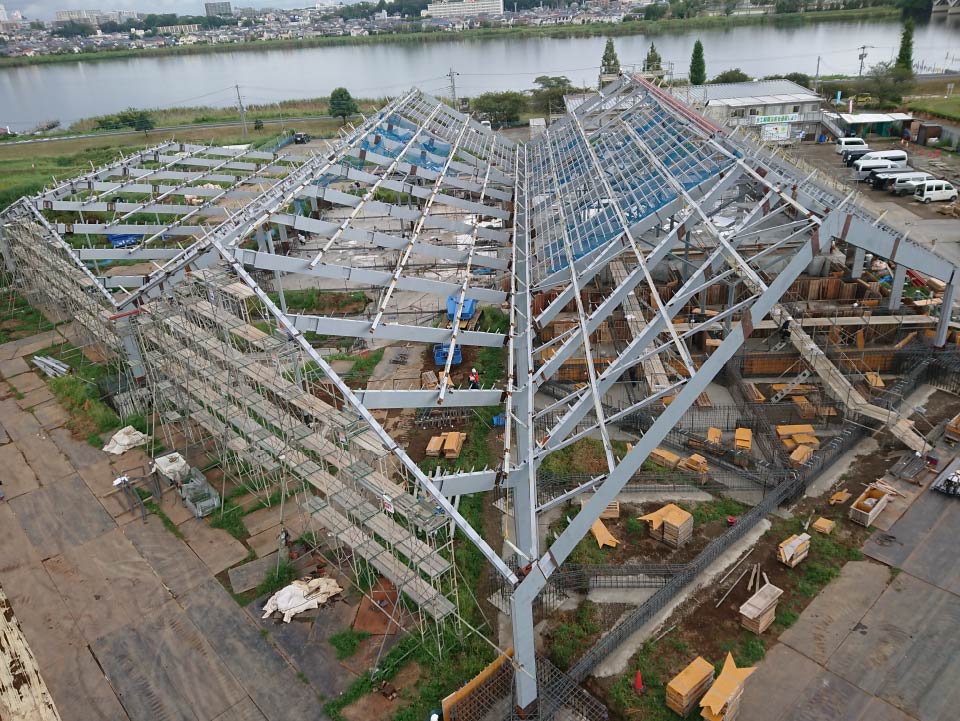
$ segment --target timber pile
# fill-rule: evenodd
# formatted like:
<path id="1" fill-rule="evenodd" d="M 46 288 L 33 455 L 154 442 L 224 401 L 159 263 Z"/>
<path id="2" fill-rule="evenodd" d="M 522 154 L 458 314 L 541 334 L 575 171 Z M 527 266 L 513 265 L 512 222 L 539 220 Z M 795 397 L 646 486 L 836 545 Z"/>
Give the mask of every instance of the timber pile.
<path id="1" fill-rule="evenodd" d="M 753 436 L 752 429 L 748 428 L 742 428 L 738 427 L 735 431 L 734 440 L 735 449 L 748 452 L 752 452 L 752 438 Z"/>
<path id="2" fill-rule="evenodd" d="M 604 520 L 617 519 L 620 517 L 620 506 L 619 501 L 614 501 L 607 505 L 600 515 L 600 519 Z M 581 509 L 589 503 L 589 498 L 580 498 L 580 505 Z"/>
<path id="3" fill-rule="evenodd" d="M 790 568 L 794 568 L 808 556 L 810 544 L 810 536 L 806 533 L 798 535 L 794 534 L 778 545 L 778 559 Z"/>
<path id="4" fill-rule="evenodd" d="M 671 547 L 679 548 L 691 539 L 693 530 L 693 516 L 688 512 L 674 504 L 667 504 L 658 510 L 640 517 L 639 520 L 647 522 L 651 537 L 662 542 Z"/>
<path id="5" fill-rule="evenodd" d="M 719 676 L 700 702 L 702 718 L 708 721 L 734 721 L 738 714 L 745 680 L 752 674 L 755 668 L 737 668 L 732 654 L 728 653 L 723 667 Z"/>
<path id="6" fill-rule="evenodd" d="M 431 457 L 439 457 L 446 439 L 447 434 L 445 433 L 431 437 L 426 448 L 426 456 Z"/>
<path id="7" fill-rule="evenodd" d="M 458 458 L 467 437 L 466 433 L 460 432 L 451 432 L 444 434 L 446 438 L 443 445 L 443 456 L 447 459 L 454 459 Z"/>
<path id="8" fill-rule="evenodd" d="M 714 667 L 702 657 L 697 657 L 682 671 L 667 684 L 666 691 L 666 703 L 667 707 L 682 717 L 686 718 L 706 692 L 714 677 Z"/>
<path id="9" fill-rule="evenodd" d="M 698 454 L 693 454 L 682 461 L 679 465 L 682 468 L 702 475 L 708 473 L 708 465 L 706 459 L 702 456 Z"/>
<path id="10" fill-rule="evenodd" d="M 655 448 L 650 454 L 649 459 L 653 462 L 671 469 L 676 468 L 680 461 L 680 456 L 660 448 Z"/>
<path id="11" fill-rule="evenodd" d="M 767 583 L 740 607 L 741 625 L 748 630 L 758 635 L 762 634 L 773 623 L 779 599 L 783 595 L 783 590 L 770 583 Z"/>
<path id="12" fill-rule="evenodd" d="M 836 525 L 836 522 L 830 519 L 823 517 L 819 517 L 812 525 L 813 529 L 823 534 L 828 535 L 833 531 Z"/>
<path id="13" fill-rule="evenodd" d="M 795 449 L 791 452 L 789 459 L 792 468 L 797 468 L 808 462 L 812 456 L 814 451 L 811 447 L 804 445 L 797 445 Z"/>

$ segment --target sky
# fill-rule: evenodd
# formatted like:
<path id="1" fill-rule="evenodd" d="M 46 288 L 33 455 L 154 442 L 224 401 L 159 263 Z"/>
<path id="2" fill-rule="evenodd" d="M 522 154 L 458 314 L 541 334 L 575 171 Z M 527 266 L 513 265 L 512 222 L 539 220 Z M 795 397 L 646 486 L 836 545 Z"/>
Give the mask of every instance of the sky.
<path id="1" fill-rule="evenodd" d="M 203 0 L 106 0 L 102 2 L 95 0 L 0 0 L 9 14 L 18 9 L 29 19 L 50 20 L 54 18 L 57 10 L 69 10 L 96 9 L 104 12 L 116 10 L 133 11 L 143 13 L 175 13 L 179 15 L 200 15 L 204 13 Z M 247 7 L 259 7 L 263 6 L 289 8 L 312 6 L 312 2 L 301 0 L 242 0 L 238 2 L 234 0 L 231 5 Z"/>

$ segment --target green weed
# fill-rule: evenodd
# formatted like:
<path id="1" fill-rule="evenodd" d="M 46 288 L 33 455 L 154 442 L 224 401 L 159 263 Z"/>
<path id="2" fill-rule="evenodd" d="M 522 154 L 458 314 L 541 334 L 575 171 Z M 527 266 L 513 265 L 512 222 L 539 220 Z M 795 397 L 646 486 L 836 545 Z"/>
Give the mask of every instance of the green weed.
<path id="1" fill-rule="evenodd" d="M 358 650 L 359 646 L 371 634 L 361 631 L 356 631 L 349 628 L 341 632 L 333 635 L 328 638 L 328 642 L 334 647 L 338 659 L 342 660 L 350 657 Z"/>

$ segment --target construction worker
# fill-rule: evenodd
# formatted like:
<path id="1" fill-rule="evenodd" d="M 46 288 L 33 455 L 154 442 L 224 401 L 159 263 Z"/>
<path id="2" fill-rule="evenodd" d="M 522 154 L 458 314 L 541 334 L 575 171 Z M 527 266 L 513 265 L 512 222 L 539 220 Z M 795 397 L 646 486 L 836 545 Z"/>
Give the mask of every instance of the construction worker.
<path id="1" fill-rule="evenodd" d="M 479 389 L 479 374 L 476 368 L 472 368 L 468 377 L 469 383 L 469 389 Z"/>

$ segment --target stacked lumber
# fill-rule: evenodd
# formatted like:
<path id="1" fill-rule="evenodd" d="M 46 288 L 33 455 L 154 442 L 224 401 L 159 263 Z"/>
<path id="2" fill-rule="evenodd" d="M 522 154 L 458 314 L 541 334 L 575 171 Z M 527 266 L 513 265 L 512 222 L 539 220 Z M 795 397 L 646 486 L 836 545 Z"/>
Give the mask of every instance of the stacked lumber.
<path id="1" fill-rule="evenodd" d="M 864 375 L 870 388 L 878 390 L 884 388 L 885 384 L 879 373 L 873 372 L 866 372 Z"/>
<path id="2" fill-rule="evenodd" d="M 778 425 L 774 427 L 778 436 L 781 439 L 798 434 L 808 434 L 813 435 L 815 434 L 815 430 L 813 426 L 809 424 L 801 424 L 797 425 Z"/>
<path id="3" fill-rule="evenodd" d="M 807 419 L 811 419 L 816 417 L 816 407 L 803 395 L 792 395 L 791 398 L 792 402 L 798 406 L 802 418 Z"/>
<path id="4" fill-rule="evenodd" d="M 816 436 L 811 434 L 795 434 L 792 438 L 798 446 L 801 445 L 805 445 L 815 450 L 819 450 L 820 442 Z"/>
<path id="5" fill-rule="evenodd" d="M 443 456 L 447 459 L 455 459 L 459 457 L 461 451 L 467 436 L 464 432 L 450 432 L 445 434 L 445 438 L 443 446 Z"/>
<path id="6" fill-rule="evenodd" d="M 808 392 L 812 392 L 817 390 L 817 386 L 812 384 L 806 384 L 802 383 L 794 384 L 776 383 L 771 385 L 771 389 L 776 392 L 785 390 L 789 392 L 803 393 Z"/>
<path id="7" fill-rule="evenodd" d="M 752 451 L 752 438 L 753 436 L 752 429 L 748 428 L 741 428 L 737 427 L 735 431 L 734 440 L 735 449 L 750 452 Z"/>
<path id="8" fill-rule="evenodd" d="M 768 582 L 743 604 L 740 607 L 741 626 L 758 635 L 762 634 L 773 623 L 779 598 L 783 595 L 783 590 Z"/>
<path id="9" fill-rule="evenodd" d="M 447 432 L 439 435 L 431 437 L 426 447 L 426 456 L 431 457 L 439 457 L 447 437 Z"/>
<path id="10" fill-rule="evenodd" d="M 820 517 L 812 524 L 812 528 L 817 531 L 826 535 L 831 534 L 836 525 L 836 522 L 830 519 L 824 517 Z"/>
<path id="11" fill-rule="evenodd" d="M 743 668 L 737 668 L 732 654 L 728 653 L 723 667 L 719 676 L 704 696 L 700 701 L 702 718 L 708 721 L 734 721 L 738 713 L 745 680 L 753 673 L 755 667 Z"/>
<path id="12" fill-rule="evenodd" d="M 671 469 L 675 469 L 680 462 L 680 456 L 660 448 L 656 448 L 649 454 L 649 459 L 653 462 Z"/>
<path id="13" fill-rule="evenodd" d="M 647 522 L 651 537 L 662 542 L 671 547 L 678 548 L 691 539 L 693 530 L 693 516 L 688 512 L 674 504 L 667 504 L 658 510 L 640 517 L 639 520 Z"/>
<path id="14" fill-rule="evenodd" d="M 796 449 L 798 444 L 796 442 L 792 437 L 788 437 L 780 439 L 782 444 L 788 453 L 790 453 Z"/>
<path id="15" fill-rule="evenodd" d="M 779 544 L 778 549 L 778 559 L 785 565 L 791 568 L 795 567 L 806 558 L 809 552 L 810 542 L 810 536 L 806 533 L 798 535 L 794 534 Z"/>
<path id="16" fill-rule="evenodd" d="M 698 396 L 695 402 L 696 407 L 703 408 L 711 408 L 712 404 L 707 393 L 702 391 Z"/>
<path id="17" fill-rule="evenodd" d="M 702 456 L 698 454 L 693 454 L 682 461 L 678 466 L 682 468 L 698 474 L 706 474 L 708 471 L 708 465 L 706 459 Z"/>
<path id="18" fill-rule="evenodd" d="M 667 707 L 682 717 L 686 718 L 706 692 L 714 677 L 714 667 L 702 657 L 697 657 L 682 671 L 667 684 L 666 691 L 666 703 Z"/>
<path id="19" fill-rule="evenodd" d="M 805 464 L 812 457 L 814 450 L 808 446 L 798 444 L 789 457 L 791 467 L 797 468 Z"/>
<path id="20" fill-rule="evenodd" d="M 600 515 L 599 518 L 603 520 L 616 519 L 620 518 L 620 506 L 619 501 L 614 501 L 607 505 Z M 581 497 L 580 502 L 581 509 L 588 503 L 590 499 Z"/>

